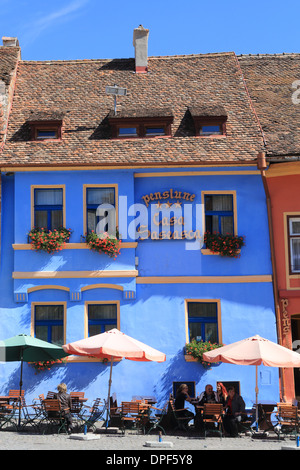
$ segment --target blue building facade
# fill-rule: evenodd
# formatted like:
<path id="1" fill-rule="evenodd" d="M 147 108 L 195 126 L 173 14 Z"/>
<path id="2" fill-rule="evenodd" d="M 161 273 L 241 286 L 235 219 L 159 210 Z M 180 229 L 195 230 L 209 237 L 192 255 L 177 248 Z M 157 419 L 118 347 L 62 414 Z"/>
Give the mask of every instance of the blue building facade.
<path id="1" fill-rule="evenodd" d="M 196 324 L 203 323 L 205 329 L 201 338 L 225 344 L 256 334 L 276 342 L 276 332 L 267 216 L 264 191 L 260 175 L 254 166 L 229 168 L 217 167 L 148 170 L 16 171 L 14 175 L 7 174 L 2 177 L 2 231 L 1 309 L 3 338 L 21 332 L 35 335 L 39 327 L 38 309 L 59 307 L 61 311 L 59 322 L 64 344 L 86 337 L 92 322 L 91 306 L 106 305 L 116 313 L 105 322 L 165 353 L 167 357 L 166 363 L 137 363 L 126 360 L 114 364 L 112 391 L 117 393 L 118 399 L 130 399 L 134 395 L 155 395 L 159 402 L 164 402 L 173 390 L 173 382 L 182 381 L 195 382 L 196 393 L 200 393 L 208 383 L 235 381 L 240 383 L 240 391 L 249 407 L 254 397 L 254 368 L 224 364 L 207 369 L 197 362 L 191 362 L 184 350 L 185 344 L 193 338 L 193 314 L 191 307 L 211 306 L 210 319 L 196 319 Z M 118 199 L 117 210 L 122 241 L 120 254 L 116 259 L 89 250 L 84 242 L 84 193 L 88 187 L 97 188 L 100 180 L 102 186 L 117 188 Z M 109 371 L 106 363 L 74 357 L 66 363 L 36 374 L 33 366 L 27 365 L 24 374 L 24 386 L 27 395 L 33 398 L 39 394 L 55 389 L 60 380 L 66 382 L 70 389 L 83 389 L 88 397 L 105 396 Z M 35 188 L 48 190 L 62 188 L 64 193 L 63 216 L 72 233 L 70 240 L 61 251 L 54 254 L 32 250 L 27 237 L 34 213 L 34 192 Z M 232 219 L 238 234 L 246 237 L 239 258 L 228 258 L 213 254 L 203 247 L 203 234 L 205 230 L 205 195 L 233 197 Z M 278 396 L 278 369 L 260 367 L 260 398 L 277 401 Z M 194 240 L 174 238 L 174 231 L 166 222 L 174 217 L 180 217 L 176 210 L 191 224 L 184 227 L 201 234 L 201 238 Z M 8 363 L 1 366 L 2 390 L 13 383 L 18 384 L 18 364 Z M 163 201 L 171 202 L 171 189 L 176 196 L 185 195 L 189 199 L 176 198 L 177 203 L 184 202 L 180 207 L 162 210 Z M 173 234 L 171 239 L 156 239 L 158 231 L 167 228 Z M 47 332 L 55 328 L 48 320 Z M 143 210 L 149 217 L 140 219 Z M 146 199 L 152 193 L 154 201 Z M 100 325 L 95 331 L 100 332 Z"/>
<path id="2" fill-rule="evenodd" d="M 173 392 L 174 382 L 191 382 L 199 395 L 208 384 L 236 382 L 248 408 L 255 398 L 255 368 L 221 363 L 208 369 L 185 353 L 185 345 L 193 339 L 228 344 L 256 334 L 276 342 L 276 323 L 266 197 L 260 172 L 257 167 L 257 156 L 263 147 L 263 136 L 234 53 L 147 58 L 144 65 L 133 59 L 37 62 L 18 60 L 6 135 L 1 154 L 1 227 L 0 338 L 4 339 L 23 333 L 61 344 L 69 343 L 112 328 L 116 328 L 166 354 L 165 363 L 114 361 L 112 393 L 116 392 L 118 401 L 130 400 L 132 396 L 155 396 L 161 406 Z M 66 362 L 36 374 L 32 365 L 24 364 L 23 384 L 28 400 L 56 389 L 58 383 L 65 382 L 70 390 L 84 391 L 88 398 L 106 397 L 109 374 L 108 364 L 95 359 L 72 356 Z M 32 249 L 27 233 L 36 226 L 54 230 L 61 225 L 71 230 L 71 237 L 61 250 L 52 254 Z M 213 254 L 203 242 L 204 231 L 227 233 L 246 237 L 238 258 Z M 99 228 L 101 233 L 118 228 L 121 243 L 120 253 L 115 259 L 90 250 L 85 241 L 86 233 Z M 261 400 L 279 401 L 278 369 L 261 366 L 259 374 L 259 396 Z M 0 363 L 0 394 L 18 386 L 20 367 L 18 363 Z M 129 91 L 118 99 L 116 108 L 112 111 L 113 98 L 104 91 L 115 82 Z M 135 48 L 144 47 L 136 37 Z M 103 203 L 106 210 L 101 214 L 98 209 Z"/>

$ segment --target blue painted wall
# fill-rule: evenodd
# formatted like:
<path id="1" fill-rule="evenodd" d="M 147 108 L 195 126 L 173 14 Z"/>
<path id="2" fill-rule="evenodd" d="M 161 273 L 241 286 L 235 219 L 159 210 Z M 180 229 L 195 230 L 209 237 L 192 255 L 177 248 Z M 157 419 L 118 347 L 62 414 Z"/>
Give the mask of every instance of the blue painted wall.
<path id="1" fill-rule="evenodd" d="M 2 175 L 1 252 L 0 293 L 0 338 L 4 339 L 20 333 L 31 334 L 31 302 L 50 301 L 67 302 L 66 342 L 71 342 L 84 337 L 84 301 L 120 301 L 120 326 L 122 331 L 166 353 L 166 363 L 141 363 L 125 360 L 114 364 L 112 391 L 117 393 L 118 401 L 129 399 L 134 395 L 155 395 L 161 405 L 168 397 L 174 381 L 195 381 L 197 394 L 209 383 L 215 387 L 217 380 L 240 381 L 242 394 L 248 407 L 255 398 L 255 368 L 222 364 L 206 371 L 200 364 L 185 362 L 183 350 L 186 341 L 185 318 L 185 299 L 219 299 L 221 304 L 222 340 L 226 344 L 257 334 L 276 342 L 276 330 L 272 282 L 248 283 L 228 283 L 136 284 L 136 278 L 12 279 L 12 272 L 35 271 L 135 270 L 135 262 L 140 276 L 226 276 L 268 275 L 272 274 L 266 204 L 263 186 L 259 175 L 211 175 L 135 178 L 134 173 L 164 170 L 142 170 L 18 172 L 10 176 Z M 12 243 L 27 244 L 27 234 L 30 229 L 30 186 L 41 184 L 64 184 L 66 188 L 66 226 L 73 230 L 70 242 L 79 243 L 83 234 L 83 184 L 100 184 L 118 184 L 119 196 L 127 197 L 128 208 L 132 203 L 143 204 L 142 196 L 157 191 L 162 192 L 172 188 L 195 194 L 193 205 L 201 203 L 201 191 L 210 190 L 221 191 L 236 190 L 237 204 L 238 234 L 246 236 L 246 246 L 242 248 L 241 257 L 237 259 L 228 259 L 217 256 L 203 255 L 199 247 L 195 250 L 187 250 L 185 240 L 140 240 L 137 247 L 124 249 L 116 260 L 86 250 L 63 250 L 53 255 L 25 250 L 13 250 Z M 101 363 L 71 363 L 66 365 L 56 366 L 50 371 L 35 375 L 34 369 L 26 364 L 24 368 L 24 388 L 29 401 L 40 393 L 46 394 L 48 390 L 55 391 L 58 383 L 64 380 L 70 390 L 83 390 L 89 398 L 106 397 L 109 367 Z M 27 292 L 27 288 L 49 284 L 67 287 L 72 292 L 79 292 L 82 287 L 98 283 L 116 284 L 136 292 L 136 299 L 126 300 L 122 291 L 113 289 L 94 289 L 83 292 L 79 301 L 71 301 L 69 292 L 52 289 L 33 292 L 28 295 L 28 302 L 15 303 L 14 292 Z M 259 378 L 259 399 L 279 401 L 278 369 L 261 367 Z M 20 367 L 18 363 L 0 363 L 0 393 L 6 393 L 8 388 L 18 388 Z M 198 168 L 197 171 L 228 171 L 227 168 Z M 129 224 L 135 217 L 127 215 L 125 222 Z M 185 168 L 171 171 L 193 171 Z M 197 220 L 193 212 L 193 224 Z"/>

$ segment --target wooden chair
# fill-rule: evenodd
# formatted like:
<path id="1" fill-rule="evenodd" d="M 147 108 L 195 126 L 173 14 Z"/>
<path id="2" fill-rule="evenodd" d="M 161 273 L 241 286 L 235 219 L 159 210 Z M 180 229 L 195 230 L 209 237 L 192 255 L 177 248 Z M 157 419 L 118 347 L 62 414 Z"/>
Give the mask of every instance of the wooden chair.
<path id="1" fill-rule="evenodd" d="M 35 403 L 28 405 L 27 404 L 25 398 L 26 397 L 21 397 L 21 408 L 23 416 L 22 421 L 22 429 L 26 426 L 31 426 L 31 428 L 35 431 L 39 431 L 40 417 L 41 419 L 42 413 L 42 408 L 40 405 L 36 405 Z"/>
<path id="2" fill-rule="evenodd" d="M 175 409 L 175 403 L 173 398 L 170 398 L 169 401 L 173 416 L 173 420 L 175 423 L 175 430 L 181 430 L 187 432 L 188 430 L 188 423 L 192 418 L 187 417 L 182 415 L 181 412 L 185 410 L 186 409 Z"/>
<path id="3" fill-rule="evenodd" d="M 148 434 L 149 434 L 153 431 L 159 431 L 160 430 L 166 435 L 165 429 L 163 428 L 162 423 L 167 413 L 168 407 L 168 401 L 167 401 L 162 409 L 155 407 L 151 406 L 150 413 L 152 412 L 149 417 L 149 421 L 150 427 L 147 433 Z"/>
<path id="4" fill-rule="evenodd" d="M 56 392 L 48 391 L 47 394 L 46 399 L 51 399 L 55 398 L 57 394 Z"/>
<path id="5" fill-rule="evenodd" d="M 277 424 L 274 428 L 274 430 L 277 434 L 279 440 L 281 434 L 291 435 L 299 433 L 299 425 L 298 410 L 297 406 L 291 404 L 281 403 L 277 403 L 277 411 L 276 416 L 278 420 Z"/>
<path id="6" fill-rule="evenodd" d="M 63 430 L 67 433 L 67 424 L 62 412 L 59 400 L 53 398 L 51 399 L 46 399 L 43 401 L 44 411 L 45 417 L 42 419 L 41 424 L 46 424 L 43 434 L 50 428 L 51 430 L 53 426 L 58 426 L 58 434 Z"/>
<path id="7" fill-rule="evenodd" d="M 0 406 L 0 429 L 1 429 L 7 426 L 13 426 L 17 431 L 18 429 L 18 425 L 17 427 L 19 409 L 16 403 L 11 404 L 5 403 L 1 403 Z"/>
<path id="8" fill-rule="evenodd" d="M 8 395 L 10 399 L 10 401 L 14 401 L 15 402 L 19 401 L 20 395 L 20 391 L 19 389 L 17 390 L 9 390 L 9 394 Z M 25 393 L 25 390 L 22 390 L 21 393 L 21 397 L 24 397 Z"/>
<path id="9" fill-rule="evenodd" d="M 145 415 L 145 407 L 141 408 L 141 404 L 137 402 L 132 401 L 130 402 L 121 402 L 121 429 L 123 434 L 125 434 L 126 424 L 134 425 L 138 432 L 140 428 L 143 427 L 143 423 L 142 419 Z"/>
<path id="10" fill-rule="evenodd" d="M 110 397 L 110 416 L 109 425 L 113 427 L 120 427 L 120 429 L 122 425 L 121 418 L 121 408 L 117 403 L 117 399 L 114 400 L 113 397 Z"/>
<path id="11" fill-rule="evenodd" d="M 102 419 L 103 416 L 106 409 L 106 404 L 102 402 L 101 398 L 96 398 L 94 401 L 93 405 L 91 407 L 85 406 L 89 410 L 83 410 L 83 411 L 80 415 L 80 417 L 82 421 L 81 430 L 83 430 L 85 425 L 87 426 L 87 429 L 92 428 L 93 431 L 96 431 L 96 422 Z"/>
<path id="12" fill-rule="evenodd" d="M 70 412 L 75 415 L 79 415 L 82 409 L 82 404 L 80 401 L 78 396 L 73 396 L 75 397 L 70 397 L 71 405 Z"/>
<path id="13" fill-rule="evenodd" d="M 203 422 L 204 432 L 206 438 L 206 433 L 210 432 L 214 432 L 218 433 L 222 437 L 224 433 L 222 417 L 223 413 L 223 405 L 219 403 L 204 403 L 202 422 Z"/>

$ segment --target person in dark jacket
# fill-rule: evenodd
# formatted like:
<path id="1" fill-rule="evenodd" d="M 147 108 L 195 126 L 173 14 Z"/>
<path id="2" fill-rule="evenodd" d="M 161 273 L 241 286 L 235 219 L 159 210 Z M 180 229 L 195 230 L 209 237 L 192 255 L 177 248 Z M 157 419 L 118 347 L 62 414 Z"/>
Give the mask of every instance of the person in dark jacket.
<path id="1" fill-rule="evenodd" d="M 190 411 L 186 409 L 185 408 L 185 401 L 191 402 L 191 399 L 188 394 L 188 386 L 185 384 L 181 384 L 178 388 L 177 390 L 176 397 L 174 405 L 178 416 L 187 418 L 185 424 L 187 424 L 190 420 L 194 418 L 194 414 Z"/>
<path id="2" fill-rule="evenodd" d="M 59 400 L 61 406 L 62 414 L 67 423 L 67 429 L 69 434 L 72 432 L 73 428 L 73 424 L 71 411 L 71 399 L 69 394 L 67 394 L 67 387 L 65 383 L 60 383 L 57 387 L 58 392 L 55 397 Z"/>
<path id="3" fill-rule="evenodd" d="M 200 394 L 199 398 L 198 405 L 202 406 L 206 403 L 218 403 L 218 400 L 217 393 L 213 391 L 213 389 L 212 385 L 208 384 L 205 388 L 205 391 Z"/>
<path id="4" fill-rule="evenodd" d="M 236 393 L 234 387 L 232 386 L 228 388 L 228 396 L 225 402 L 225 407 L 226 413 L 223 419 L 224 428 L 227 434 L 228 434 L 232 437 L 238 437 L 238 422 L 242 421 L 246 417 L 245 407 L 245 403 L 242 397 Z"/>

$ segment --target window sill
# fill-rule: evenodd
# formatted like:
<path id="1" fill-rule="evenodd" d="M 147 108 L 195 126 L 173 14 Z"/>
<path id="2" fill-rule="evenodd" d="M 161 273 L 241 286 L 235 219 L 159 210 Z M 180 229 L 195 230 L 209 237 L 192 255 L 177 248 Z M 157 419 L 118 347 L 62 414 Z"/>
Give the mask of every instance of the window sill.
<path id="1" fill-rule="evenodd" d="M 61 249 L 89 249 L 89 248 L 86 243 L 66 243 L 66 245 Z M 12 244 L 13 250 L 31 250 L 31 245 L 32 244 L 29 243 L 25 244 Z M 124 242 L 120 245 L 122 249 L 127 248 L 135 248 L 139 245 L 138 244 L 137 242 Z"/>
<path id="2" fill-rule="evenodd" d="M 218 252 L 213 252 L 209 249 L 201 249 L 201 253 L 204 255 L 220 255 L 220 253 Z M 240 254 L 241 250 L 238 250 L 237 253 Z"/>
<path id="3" fill-rule="evenodd" d="M 185 354 L 184 357 L 185 361 L 188 362 L 198 362 L 198 359 L 193 357 L 193 356 Z"/>
<path id="4" fill-rule="evenodd" d="M 65 357 L 66 362 L 69 363 L 73 363 L 92 362 L 100 362 L 104 364 L 105 365 L 109 365 L 111 361 L 109 360 L 111 359 L 105 360 L 98 358 L 93 357 L 83 356 L 70 355 L 70 356 Z M 119 358 L 114 358 L 113 361 L 114 363 L 119 362 L 123 359 Z"/>

